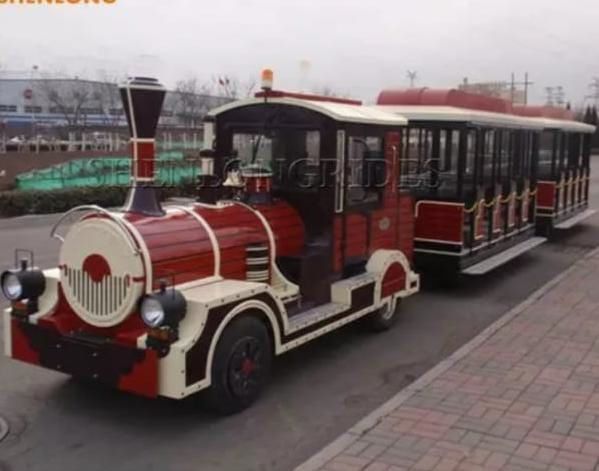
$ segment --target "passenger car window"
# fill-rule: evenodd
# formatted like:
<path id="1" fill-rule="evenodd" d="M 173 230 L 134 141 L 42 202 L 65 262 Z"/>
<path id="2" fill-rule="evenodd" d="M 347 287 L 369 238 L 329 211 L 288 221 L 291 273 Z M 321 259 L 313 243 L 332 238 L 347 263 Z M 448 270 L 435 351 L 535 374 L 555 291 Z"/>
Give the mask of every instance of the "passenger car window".
<path id="1" fill-rule="evenodd" d="M 384 159 L 382 139 L 378 137 L 361 137 L 351 136 L 348 140 L 348 151 L 347 174 L 346 178 L 347 186 L 347 202 L 349 206 L 367 203 L 379 202 L 383 187 L 379 183 L 380 177 L 376 177 L 376 173 L 381 171 L 381 162 L 384 173 Z"/>

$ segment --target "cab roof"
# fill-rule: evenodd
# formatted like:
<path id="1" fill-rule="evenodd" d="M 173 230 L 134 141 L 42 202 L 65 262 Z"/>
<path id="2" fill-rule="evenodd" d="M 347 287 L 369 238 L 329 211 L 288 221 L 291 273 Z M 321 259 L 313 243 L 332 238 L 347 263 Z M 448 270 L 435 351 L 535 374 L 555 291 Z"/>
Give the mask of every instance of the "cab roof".
<path id="1" fill-rule="evenodd" d="M 288 96 L 277 96 L 268 98 L 268 103 L 273 104 L 279 104 L 300 107 L 319 113 L 339 122 L 346 123 L 369 124 L 391 126 L 406 126 L 408 121 L 404 116 L 378 107 L 368 106 L 363 106 L 359 104 L 340 101 L 339 100 L 329 101 L 300 98 Z M 250 98 L 229 103 L 208 112 L 207 117 L 214 118 L 220 114 L 238 108 L 258 105 L 262 105 L 266 102 L 264 98 Z"/>

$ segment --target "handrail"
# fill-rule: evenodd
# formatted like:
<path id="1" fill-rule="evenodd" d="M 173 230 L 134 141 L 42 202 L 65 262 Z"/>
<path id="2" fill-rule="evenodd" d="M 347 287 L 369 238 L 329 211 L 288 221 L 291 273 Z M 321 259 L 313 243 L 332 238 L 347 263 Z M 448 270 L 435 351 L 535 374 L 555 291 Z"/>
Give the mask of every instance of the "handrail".
<path id="1" fill-rule="evenodd" d="M 517 192 L 513 191 L 515 192 L 510 193 L 506 198 L 501 198 L 500 196 L 500 203 L 505 204 L 506 204 L 512 200 L 513 198 L 517 198 Z"/>
<path id="2" fill-rule="evenodd" d="M 481 204 L 486 208 L 489 209 L 495 206 L 497 203 L 502 204 L 506 204 L 513 200 L 521 201 L 525 199 L 526 195 L 529 197 L 535 197 L 538 193 L 538 187 L 533 192 L 527 187 L 520 195 L 515 191 L 508 194 L 504 199 L 499 195 L 493 198 L 488 204 L 484 198 L 474 203 L 472 207 L 468 209 L 464 208 L 464 212 L 468 214 L 474 213 Z"/>
<path id="3" fill-rule="evenodd" d="M 58 240 L 63 244 L 65 240 L 64 237 L 57 233 L 58 229 L 69 217 L 78 212 L 85 211 L 90 211 L 102 214 L 110 219 L 118 225 L 123 230 L 126 235 L 135 255 L 137 255 L 141 252 L 129 230 L 125 223 L 111 212 L 97 205 L 83 205 L 74 208 L 64 213 L 51 230 L 50 237 Z"/>
<path id="4" fill-rule="evenodd" d="M 495 197 L 488 203 L 485 202 L 484 204 L 487 209 L 494 207 L 499 197 Z M 485 200 L 480 200 L 483 201 Z"/>
<path id="5" fill-rule="evenodd" d="M 468 209 L 464 208 L 464 212 L 469 214 L 475 212 L 479 204 L 479 202 L 475 202 L 473 206 L 472 207 Z"/>

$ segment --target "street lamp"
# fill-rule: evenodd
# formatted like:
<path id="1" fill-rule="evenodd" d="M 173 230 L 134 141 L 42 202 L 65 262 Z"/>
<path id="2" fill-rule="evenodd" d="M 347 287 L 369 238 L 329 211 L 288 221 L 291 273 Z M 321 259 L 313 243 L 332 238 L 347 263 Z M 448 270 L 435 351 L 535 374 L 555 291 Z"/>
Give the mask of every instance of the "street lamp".
<path id="1" fill-rule="evenodd" d="M 32 137 L 35 138 L 36 136 L 36 128 L 35 109 L 34 96 L 35 98 L 34 87 L 34 74 L 38 71 L 39 67 L 37 65 L 33 65 L 30 78 L 30 93 L 29 97 L 31 112 L 31 121 Z M 36 147 L 39 153 L 39 145 Z"/>

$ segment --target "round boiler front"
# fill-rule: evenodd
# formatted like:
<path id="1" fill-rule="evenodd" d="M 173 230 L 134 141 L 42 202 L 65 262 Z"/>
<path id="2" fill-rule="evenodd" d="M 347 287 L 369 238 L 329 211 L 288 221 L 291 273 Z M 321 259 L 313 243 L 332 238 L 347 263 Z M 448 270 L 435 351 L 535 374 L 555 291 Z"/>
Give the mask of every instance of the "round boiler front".
<path id="1" fill-rule="evenodd" d="M 60 253 L 61 284 L 67 301 L 77 315 L 85 322 L 96 327 L 107 328 L 120 324 L 136 309 L 138 301 L 144 293 L 146 276 L 142 256 L 131 238 L 122 227 L 112 220 L 104 217 L 88 217 L 74 224 L 67 234 Z"/>

